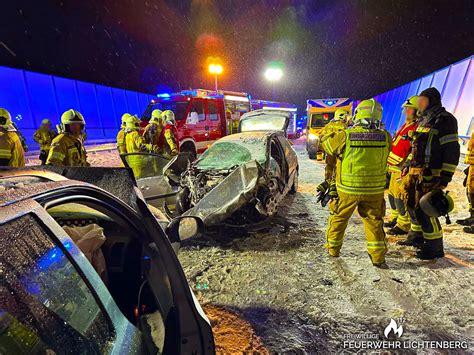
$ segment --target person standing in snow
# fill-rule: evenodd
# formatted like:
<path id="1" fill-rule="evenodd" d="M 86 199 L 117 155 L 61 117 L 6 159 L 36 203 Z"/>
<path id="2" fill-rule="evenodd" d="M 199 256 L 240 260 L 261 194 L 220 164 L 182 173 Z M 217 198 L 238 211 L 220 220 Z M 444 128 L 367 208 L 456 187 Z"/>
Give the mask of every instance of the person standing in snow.
<path id="1" fill-rule="evenodd" d="M 363 220 L 367 242 L 367 251 L 374 266 L 384 267 L 387 245 L 383 225 L 383 219 L 385 212 L 384 190 L 386 179 L 387 160 L 391 145 L 391 138 L 389 133 L 382 129 L 378 128 L 382 117 L 382 106 L 373 99 L 361 101 L 355 110 L 354 121 L 354 127 L 338 133 L 323 142 L 323 147 L 326 153 L 338 156 L 336 175 L 336 198 L 332 199 L 329 206 L 330 213 L 326 235 L 327 241 L 325 246 L 330 256 L 338 257 L 343 243 L 344 233 L 350 219 L 356 208 Z"/>
<path id="2" fill-rule="evenodd" d="M 442 107 L 440 93 L 436 88 L 432 87 L 421 92 L 418 101 L 418 106 L 421 113 L 421 117 L 412 142 L 412 149 L 405 168 L 402 174 L 404 176 L 400 187 L 403 198 L 406 202 L 411 217 L 420 222 L 422 231 L 408 236 L 405 244 L 422 246 L 416 254 L 417 258 L 425 260 L 444 257 L 442 229 L 438 218 L 429 216 L 420 208 L 420 200 L 426 194 L 433 191 L 445 189 L 451 180 L 459 162 L 460 152 L 460 146 L 458 140 L 458 126 L 456 118 Z"/>
<path id="3" fill-rule="evenodd" d="M 56 131 L 52 128 L 51 121 L 48 119 L 43 119 L 41 125 L 39 129 L 34 132 L 33 138 L 36 142 L 40 144 L 40 153 L 39 158 L 42 165 L 45 165 L 49 152 L 51 144 L 54 138 L 58 135 Z"/>
<path id="4" fill-rule="evenodd" d="M 410 224 L 410 217 L 404 203 L 400 197 L 400 189 L 401 171 L 410 152 L 411 146 L 411 140 L 416 129 L 418 117 L 418 96 L 412 96 L 402 105 L 406 120 L 393 137 L 392 148 L 388 158 L 388 169 L 390 176 L 390 180 L 388 194 L 389 203 L 392 210 L 391 216 L 391 220 L 386 226 L 391 228 L 386 233 L 390 235 L 402 235 L 421 231 L 421 226 L 417 223 Z M 403 240 L 401 243 L 403 246 Z"/>
<path id="5" fill-rule="evenodd" d="M 464 219 L 458 220 L 457 223 L 464 226 L 463 230 L 468 233 L 474 234 L 474 171 L 474 132 L 473 130 L 470 140 L 468 144 L 467 153 L 465 159 L 465 164 L 468 164 L 468 167 L 465 171 L 466 175 L 467 175 L 463 185 L 467 188 L 467 196 L 469 203 L 469 208 L 470 216 Z"/>
<path id="6" fill-rule="evenodd" d="M 22 144 L 16 129 L 12 123 L 11 114 L 5 109 L 0 107 L 0 166 L 17 167 L 21 167 L 25 166 L 24 151 Z"/>

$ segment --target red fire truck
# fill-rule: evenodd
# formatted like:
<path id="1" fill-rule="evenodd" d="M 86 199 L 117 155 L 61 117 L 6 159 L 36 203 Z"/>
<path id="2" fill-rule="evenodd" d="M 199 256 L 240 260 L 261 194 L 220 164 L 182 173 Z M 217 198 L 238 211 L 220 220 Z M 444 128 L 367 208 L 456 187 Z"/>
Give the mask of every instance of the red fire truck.
<path id="1" fill-rule="evenodd" d="M 141 117 L 142 125 L 148 123 L 151 113 L 154 109 L 167 110 L 172 110 L 175 114 L 177 125 L 178 137 L 180 144 L 180 150 L 189 152 L 196 157 L 198 153 L 202 152 L 211 144 L 223 136 L 237 132 L 239 120 L 241 115 L 251 110 L 250 97 L 248 94 L 240 92 L 224 91 L 215 91 L 200 89 L 193 90 L 184 90 L 176 93 L 166 94 L 159 94 L 156 99 L 152 100 Z"/>

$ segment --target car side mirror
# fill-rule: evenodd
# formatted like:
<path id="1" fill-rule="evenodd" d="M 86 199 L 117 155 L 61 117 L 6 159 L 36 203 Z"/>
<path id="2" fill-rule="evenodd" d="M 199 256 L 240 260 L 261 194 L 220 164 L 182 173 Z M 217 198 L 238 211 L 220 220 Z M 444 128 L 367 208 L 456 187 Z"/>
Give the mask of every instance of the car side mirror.
<path id="1" fill-rule="evenodd" d="M 199 118 L 198 113 L 193 111 L 194 112 L 190 112 L 187 118 L 186 123 L 187 124 L 197 124 L 199 122 Z"/>
<path id="2" fill-rule="evenodd" d="M 194 216 L 179 216 L 181 217 L 174 218 L 169 224 L 166 229 L 166 233 L 168 237 L 171 242 L 180 242 L 187 239 L 194 237 L 200 234 L 204 231 L 204 224 L 202 220 L 198 217 Z"/>

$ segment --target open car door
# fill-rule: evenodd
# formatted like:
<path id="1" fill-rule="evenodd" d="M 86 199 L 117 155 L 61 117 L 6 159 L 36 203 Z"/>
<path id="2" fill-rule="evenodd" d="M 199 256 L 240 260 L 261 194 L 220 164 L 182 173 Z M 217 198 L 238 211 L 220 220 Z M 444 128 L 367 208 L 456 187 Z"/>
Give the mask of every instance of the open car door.
<path id="1" fill-rule="evenodd" d="M 282 131 L 286 134 L 289 124 L 291 116 L 291 112 L 280 110 L 269 110 L 262 109 L 249 112 L 241 116 L 239 124 L 239 132 L 260 131 Z"/>
<path id="2" fill-rule="evenodd" d="M 156 207 L 162 207 L 164 202 L 174 203 L 174 197 L 178 191 L 180 174 L 188 167 L 189 153 L 182 153 L 170 159 L 158 154 L 141 152 L 139 153 L 132 153 L 122 154 L 121 157 L 123 164 L 132 171 L 138 186 L 144 197 L 147 202 Z"/>

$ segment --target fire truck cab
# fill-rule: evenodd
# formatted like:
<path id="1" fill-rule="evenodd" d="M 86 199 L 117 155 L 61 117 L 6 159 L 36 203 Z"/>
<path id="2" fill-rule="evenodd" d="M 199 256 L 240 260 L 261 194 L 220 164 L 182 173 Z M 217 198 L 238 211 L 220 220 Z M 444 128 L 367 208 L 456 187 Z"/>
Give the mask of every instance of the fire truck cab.
<path id="1" fill-rule="evenodd" d="M 352 111 L 352 100 L 348 98 L 335 98 L 331 99 L 313 99 L 307 100 L 307 137 L 306 148 L 310 159 L 315 159 L 322 160 L 324 153 L 320 146 L 320 137 L 322 129 L 334 118 L 335 111 L 341 108 L 347 110 L 350 114 Z"/>
<path id="2" fill-rule="evenodd" d="M 201 89 L 185 90 L 176 93 L 166 94 L 159 94 L 156 99 L 152 100 L 141 117 L 142 125 L 147 125 L 153 109 L 168 110 L 174 111 L 176 119 L 180 151 L 190 152 L 193 157 L 207 149 L 207 147 L 220 138 L 228 134 L 237 133 L 239 120 L 241 115 L 251 110 L 250 103 L 250 96 L 246 93 L 227 91 L 215 91 Z"/>

